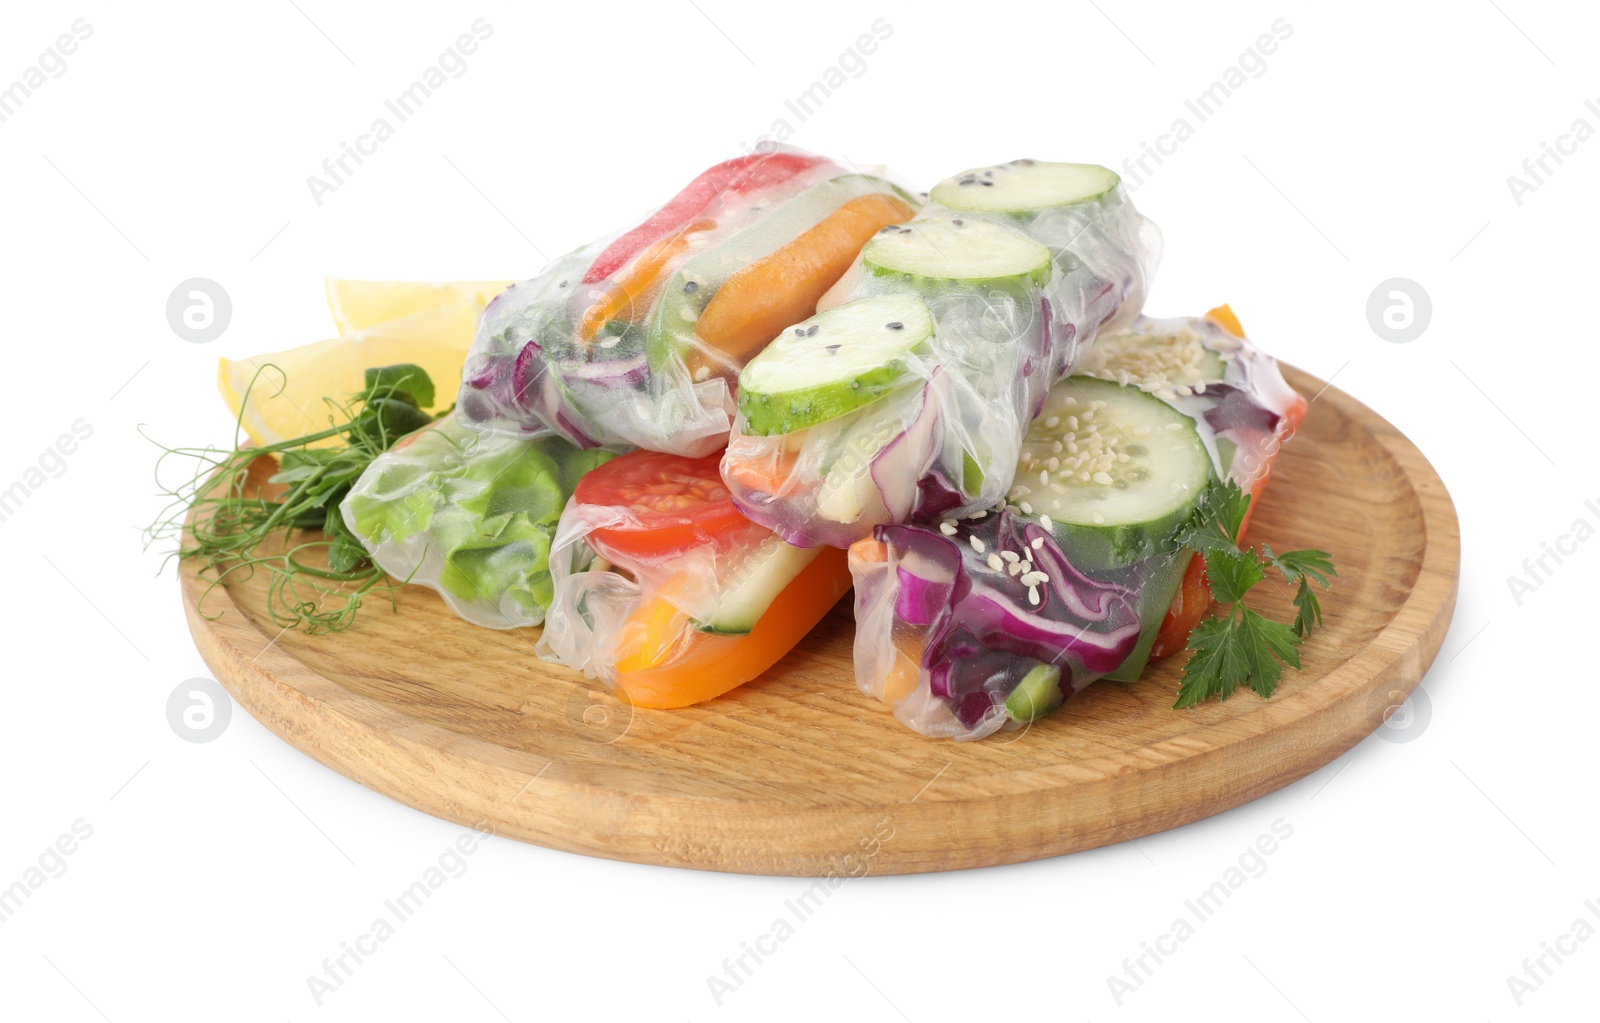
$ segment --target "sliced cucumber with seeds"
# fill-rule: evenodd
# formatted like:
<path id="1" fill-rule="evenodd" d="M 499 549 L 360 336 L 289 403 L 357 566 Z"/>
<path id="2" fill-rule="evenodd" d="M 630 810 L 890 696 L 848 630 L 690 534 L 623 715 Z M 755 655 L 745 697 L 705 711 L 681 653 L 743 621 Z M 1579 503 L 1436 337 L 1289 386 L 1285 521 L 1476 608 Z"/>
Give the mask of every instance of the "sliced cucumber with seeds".
<path id="1" fill-rule="evenodd" d="M 722 634 L 746 634 L 751 632 L 779 594 L 821 553 L 822 547 L 800 548 L 775 539 L 752 553 L 733 569 L 736 577 L 724 586 L 717 609 L 703 620 L 694 622 L 697 630 Z"/>
<path id="2" fill-rule="evenodd" d="M 1131 330 L 1099 338 L 1080 363 L 1077 372 L 1083 375 L 1128 382 L 1152 392 L 1170 391 L 1179 385 L 1193 389 L 1196 385 L 1222 382 L 1227 367 L 1221 355 L 1205 346 L 1195 331 L 1184 327 L 1169 331 Z"/>
<path id="3" fill-rule="evenodd" d="M 955 218 L 932 218 L 884 228 L 863 248 L 862 261 L 866 272 L 879 276 L 896 276 L 910 279 L 914 285 L 924 281 L 957 282 L 965 284 L 990 285 L 1030 282 L 1041 287 L 1051 276 L 1052 258 L 1048 247 L 1012 227 L 985 221 Z"/>
<path id="4" fill-rule="evenodd" d="M 933 318 L 926 304 L 911 294 L 901 293 L 860 299 L 840 305 L 786 330 L 745 366 L 740 375 L 738 403 L 745 420 L 745 432 L 756 435 L 786 434 L 847 414 L 909 382 L 908 357 L 933 336 Z"/>
<path id="5" fill-rule="evenodd" d="M 1211 460 L 1192 419 L 1143 389 L 1090 377 L 1072 376 L 1053 386 L 1042 411 L 1028 431 L 1010 499 L 1014 503 L 1027 502 L 1035 514 L 1047 515 L 1072 560 L 1086 570 L 1126 565 L 1155 553 L 1187 519 L 1213 473 Z"/>
<path id="6" fill-rule="evenodd" d="M 1100 165 L 1017 160 L 1004 164 L 970 170 L 941 181 L 930 192 L 931 201 L 951 209 L 1008 214 L 1023 214 L 1095 200 L 1111 193 L 1121 183 L 1118 174 Z"/>

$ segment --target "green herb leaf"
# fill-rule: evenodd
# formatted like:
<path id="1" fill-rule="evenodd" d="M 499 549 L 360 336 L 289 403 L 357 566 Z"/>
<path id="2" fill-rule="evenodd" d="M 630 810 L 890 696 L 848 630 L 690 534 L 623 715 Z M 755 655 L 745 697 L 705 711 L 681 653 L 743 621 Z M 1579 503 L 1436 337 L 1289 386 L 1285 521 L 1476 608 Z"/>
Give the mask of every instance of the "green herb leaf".
<path id="1" fill-rule="evenodd" d="M 1298 611 L 1293 627 L 1296 634 L 1302 638 L 1308 636 L 1314 627 L 1319 626 L 1322 620 L 1319 600 L 1306 579 L 1302 578 L 1293 599 Z"/>
<path id="2" fill-rule="evenodd" d="M 436 388 L 428 373 L 420 366 L 413 364 L 397 364 L 366 369 L 364 377 L 364 390 L 360 397 L 366 400 L 381 398 L 394 398 L 405 400 L 419 408 L 432 407 L 436 396 Z"/>
<path id="3" fill-rule="evenodd" d="M 1311 584 L 1327 587 L 1336 574 L 1331 557 L 1321 550 L 1296 550 L 1279 555 L 1263 544 L 1260 554 L 1238 546 L 1239 535 L 1251 498 L 1233 481 L 1213 481 L 1197 504 L 1196 514 L 1179 534 L 1177 543 L 1200 552 L 1205 558 L 1207 577 L 1216 601 L 1229 606 L 1225 617 L 1210 616 L 1197 625 L 1187 641 L 1191 653 L 1184 670 L 1175 708 L 1191 707 L 1210 698 L 1225 699 L 1243 684 L 1265 699 L 1279 686 L 1284 663 L 1298 670 L 1302 666 L 1297 647 L 1321 620 L 1321 609 Z M 1241 603 L 1246 593 L 1265 578 L 1268 568 L 1275 568 L 1287 582 L 1297 587 L 1294 600 L 1298 612 L 1292 625 L 1273 621 Z"/>
<path id="4" fill-rule="evenodd" d="M 158 483 L 167 458 L 189 459 L 195 467 L 183 483 L 162 490 L 172 500 L 161 518 L 145 530 L 147 546 L 160 540 L 174 540 L 173 556 L 201 560 L 201 573 L 211 578 L 206 593 L 230 576 L 248 576 L 259 570 L 268 573 L 267 612 L 280 627 L 305 626 L 311 633 L 346 628 L 368 592 L 396 589 L 341 520 L 340 504 L 369 464 L 398 440 L 434 421 L 420 406 L 433 402 L 433 384 L 421 367 L 402 365 L 367 370 L 365 391 L 343 402 L 329 398 L 328 428 L 259 448 L 237 446 L 231 451 L 203 448 L 165 449 L 157 467 Z M 268 479 L 270 499 L 257 489 L 262 459 L 277 459 L 276 471 Z M 297 530 L 323 529 L 325 537 L 296 542 Z M 272 541 L 281 541 L 281 553 L 263 553 Z M 262 378 L 259 370 L 242 403 Z"/>
<path id="5" fill-rule="evenodd" d="M 1248 590 L 1265 577 L 1261 561 L 1251 552 L 1231 547 L 1227 549 L 1215 548 L 1205 553 L 1207 576 L 1215 599 L 1222 603 L 1231 604 L 1239 601 Z"/>

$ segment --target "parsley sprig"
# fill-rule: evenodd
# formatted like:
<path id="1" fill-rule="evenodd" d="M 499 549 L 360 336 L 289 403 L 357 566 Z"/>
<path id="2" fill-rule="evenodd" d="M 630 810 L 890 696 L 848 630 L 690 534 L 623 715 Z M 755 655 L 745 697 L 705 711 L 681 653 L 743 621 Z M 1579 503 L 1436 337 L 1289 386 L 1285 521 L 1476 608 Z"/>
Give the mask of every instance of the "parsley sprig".
<path id="1" fill-rule="evenodd" d="M 1213 698 L 1226 699 L 1243 683 L 1263 698 L 1270 697 L 1280 682 L 1283 664 L 1301 668 L 1297 647 L 1321 620 L 1321 608 L 1312 584 L 1327 588 L 1336 574 L 1330 555 L 1321 550 L 1297 550 L 1276 554 L 1264 543 L 1259 552 L 1239 546 L 1240 533 L 1251 499 L 1234 481 L 1213 481 L 1199 502 L 1195 515 L 1178 535 L 1177 544 L 1196 550 L 1205 559 L 1206 573 L 1215 601 L 1228 606 L 1225 616 L 1212 615 L 1196 625 L 1186 644 L 1191 652 L 1184 671 L 1175 708 L 1188 708 Z M 1292 625 L 1274 621 L 1243 605 L 1244 594 L 1266 578 L 1271 569 L 1296 588 L 1294 602 L 1298 612 Z"/>

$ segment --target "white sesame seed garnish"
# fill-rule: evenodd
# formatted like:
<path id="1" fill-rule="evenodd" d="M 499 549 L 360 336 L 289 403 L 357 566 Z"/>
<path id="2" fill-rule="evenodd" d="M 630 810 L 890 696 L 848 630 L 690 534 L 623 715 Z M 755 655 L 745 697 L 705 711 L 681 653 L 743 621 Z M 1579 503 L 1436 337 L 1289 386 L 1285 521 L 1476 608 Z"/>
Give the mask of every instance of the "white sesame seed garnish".
<path id="1" fill-rule="evenodd" d="M 988 513 L 987 509 L 980 509 L 967 517 L 970 520 L 980 520 L 986 517 Z"/>
<path id="2" fill-rule="evenodd" d="M 1019 555 L 1012 551 L 1001 551 L 999 555 L 1001 558 L 1010 563 L 1015 563 L 1019 561 Z"/>
<path id="3" fill-rule="evenodd" d="M 1203 380 L 1195 384 L 1193 388 L 1194 393 L 1200 395 L 1205 394 L 1207 385 Z"/>
<path id="4" fill-rule="evenodd" d="M 948 536 L 953 536 L 957 532 L 957 528 L 955 524 L 948 519 L 940 523 L 940 530 L 943 535 Z"/>
<path id="5" fill-rule="evenodd" d="M 1044 537 L 1037 537 L 1032 540 L 1030 545 L 1033 550 L 1038 550 L 1043 547 Z"/>
<path id="6" fill-rule="evenodd" d="M 1023 565 L 1019 562 L 1009 563 L 1007 568 L 1007 572 L 1010 576 L 1014 577 L 1023 571 Z"/>
<path id="7" fill-rule="evenodd" d="M 1097 471 L 1092 476 L 1093 481 L 1102 485 L 1108 485 L 1112 483 L 1112 478 L 1106 471 Z"/>
<path id="8" fill-rule="evenodd" d="M 1025 514 L 1031 515 L 1033 511 L 1031 504 L 1026 501 L 1022 501 L 1019 506 L 1021 511 Z"/>
<path id="9" fill-rule="evenodd" d="M 1041 515 L 1039 520 L 1042 527 L 1047 530 L 1051 530 L 1053 528 L 1051 518 L 1047 515 Z M 1036 549 L 1040 545 L 1035 542 Z"/>
<path id="10" fill-rule="evenodd" d="M 696 370 L 693 379 L 697 382 L 701 382 L 709 378 L 710 372 L 710 367 L 703 365 Z"/>
<path id="11" fill-rule="evenodd" d="M 1026 585 L 1033 586 L 1046 582 L 1050 576 L 1041 571 L 1034 571 L 1026 574 L 1022 575 L 1020 581 Z"/>
<path id="12" fill-rule="evenodd" d="M 1041 484 L 1046 485 L 1050 484 L 1050 478 L 1048 470 L 1041 470 L 1039 476 Z"/>
<path id="13" fill-rule="evenodd" d="M 1051 416 L 1046 419 L 1045 424 L 1046 428 L 1056 428 L 1060 422 L 1060 418 L 1057 416 Z"/>
<path id="14" fill-rule="evenodd" d="M 1029 600 L 1031 604 L 1036 605 L 1040 604 L 1040 597 L 1036 586 L 1029 586 L 1027 591 Z"/>
<path id="15" fill-rule="evenodd" d="M 1000 572 L 1004 570 L 1004 563 L 997 553 L 991 553 L 986 561 L 991 571 Z"/>
<path id="16" fill-rule="evenodd" d="M 977 535 L 970 535 L 969 539 L 971 546 L 975 552 L 982 554 L 985 550 L 985 546 L 982 540 Z"/>

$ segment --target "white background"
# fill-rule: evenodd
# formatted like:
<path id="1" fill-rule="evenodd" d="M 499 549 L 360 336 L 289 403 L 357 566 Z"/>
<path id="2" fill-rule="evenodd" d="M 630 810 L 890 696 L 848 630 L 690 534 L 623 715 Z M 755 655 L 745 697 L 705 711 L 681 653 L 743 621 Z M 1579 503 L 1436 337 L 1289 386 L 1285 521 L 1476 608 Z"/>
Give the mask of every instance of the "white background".
<path id="1" fill-rule="evenodd" d="M 9 885 L 80 817 L 94 833 L 0 931 L 0 1016 L 11 1019 L 908 1019 L 919 1023 L 1028 1009 L 1044 1019 L 1574 1019 L 1600 1001 L 1600 936 L 1587 941 L 1518 1007 L 1505 981 L 1600 903 L 1594 812 L 1596 543 L 1587 543 L 1518 607 L 1505 580 L 1600 500 L 1592 416 L 1599 361 L 1592 305 L 1600 139 L 1588 141 L 1518 206 L 1505 180 L 1581 116 L 1600 129 L 1595 12 L 1557 3 L 1136 5 L 1131 2 L 695 4 L 335 4 L 327 0 L 135 5 L 7 5 L 0 41 L 0 85 L 15 77 L 80 16 L 94 33 L 0 128 L 6 427 L 0 486 L 10 485 L 77 418 L 94 434 L 0 531 L 8 574 L 0 886 Z M 1133 844 L 1004 869 L 850 882 L 719 1007 L 705 979 L 765 930 L 805 882 L 613 864 L 496 839 L 319 1008 L 306 984 L 462 831 L 377 796 L 300 755 L 240 712 L 218 741 L 190 745 L 166 724 L 168 692 L 206 669 L 187 636 L 173 575 L 140 548 L 138 528 L 156 514 L 149 433 L 170 443 L 222 442 L 230 424 L 213 386 L 216 361 L 328 336 L 321 279 L 529 277 L 550 257 L 635 219 L 707 165 L 737 153 L 785 116 L 804 148 L 892 167 L 920 187 L 965 167 L 1024 155 L 1121 165 L 1185 115 L 1195 132 L 1136 194 L 1168 240 L 1152 312 L 1192 314 L 1226 299 L 1268 348 L 1358 396 L 1413 437 L 1449 485 L 1462 519 L 1462 591 L 1453 629 L 1424 684 L 1432 714 L 1413 742 L 1372 738 L 1313 776 L 1238 810 Z M 495 32 L 450 81 L 319 208 L 304 182 L 480 16 Z M 1118 1007 L 1107 981 L 1280 817 L 1294 834 L 1223 908 Z M 218 342 L 190 345 L 168 330 L 163 306 L 175 283 L 197 275 L 219 280 L 233 296 L 233 324 Z M 1432 295 L 1433 323 L 1409 345 L 1379 340 L 1364 312 L 1375 284 L 1401 275 Z M 881 17 L 894 29 L 865 68 L 802 124 L 785 107 Z M 1294 33 L 1203 125 L 1184 108 L 1281 17 Z"/>

